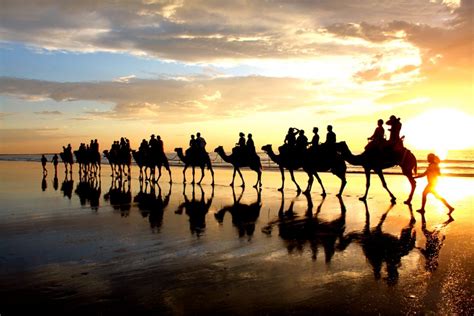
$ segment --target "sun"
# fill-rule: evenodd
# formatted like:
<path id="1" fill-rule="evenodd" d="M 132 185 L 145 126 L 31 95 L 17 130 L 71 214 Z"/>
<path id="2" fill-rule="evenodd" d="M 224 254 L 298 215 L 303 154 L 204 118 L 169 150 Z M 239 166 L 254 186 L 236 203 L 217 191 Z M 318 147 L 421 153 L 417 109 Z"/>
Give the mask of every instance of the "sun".
<path id="1" fill-rule="evenodd" d="M 423 150 L 430 150 L 437 154 L 441 159 L 445 159 L 450 150 L 459 150 L 474 147 L 474 140 L 472 136 L 474 133 L 474 117 L 464 112 L 455 109 L 443 108 L 427 111 L 407 121 L 403 126 L 402 133 L 405 137 L 405 142 L 416 149 Z"/>

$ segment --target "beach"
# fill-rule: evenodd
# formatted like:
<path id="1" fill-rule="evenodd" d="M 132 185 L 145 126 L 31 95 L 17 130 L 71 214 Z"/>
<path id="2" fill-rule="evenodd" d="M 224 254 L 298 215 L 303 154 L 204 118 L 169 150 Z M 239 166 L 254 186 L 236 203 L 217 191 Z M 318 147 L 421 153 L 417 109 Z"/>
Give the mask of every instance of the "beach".
<path id="1" fill-rule="evenodd" d="M 412 208 L 402 203 L 408 196 L 410 185 L 402 175 L 386 175 L 388 186 L 397 198 L 397 204 L 392 205 L 377 176 L 372 174 L 372 183 L 366 204 L 358 200 L 365 190 L 365 175 L 355 173 L 347 175 L 348 183 L 341 199 L 336 196 L 340 185 L 339 178 L 329 173 L 320 174 L 328 195 L 324 198 L 316 180 L 310 195 L 298 194 L 287 172 L 284 194 L 277 190 L 281 183 L 279 170 L 264 169 L 261 192 L 251 186 L 257 181 L 255 172 L 244 170 L 246 188 L 241 188 L 238 176 L 234 190 L 230 187 L 232 168 L 216 168 L 214 187 L 207 172 L 202 185 L 182 184 L 182 167 L 172 166 L 172 185 L 165 170 L 157 186 L 139 181 L 137 166 L 133 166 L 130 179 L 112 179 L 108 165 L 102 165 L 101 177 L 80 179 L 76 164 L 71 178 L 65 174 L 61 164 L 55 179 L 52 164 L 48 164 L 48 175 L 43 179 L 40 162 L 0 161 L 0 261 L 0 315 L 24 315 L 28 309 L 51 314 L 170 314 L 177 315 L 200 314 L 403 314 L 472 315 L 474 311 L 473 287 L 474 259 L 473 177 L 442 177 L 438 190 L 455 208 L 451 219 L 442 204 L 430 195 L 424 216 L 417 212 L 426 180 L 419 179 Z M 297 171 L 296 178 L 302 189 L 306 186 L 307 176 Z"/>

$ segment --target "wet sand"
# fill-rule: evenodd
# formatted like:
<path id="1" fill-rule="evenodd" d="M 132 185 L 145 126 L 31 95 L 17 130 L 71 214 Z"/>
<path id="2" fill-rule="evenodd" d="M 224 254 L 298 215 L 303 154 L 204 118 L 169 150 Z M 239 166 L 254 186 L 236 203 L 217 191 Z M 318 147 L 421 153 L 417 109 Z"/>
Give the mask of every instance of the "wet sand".
<path id="1" fill-rule="evenodd" d="M 365 187 L 365 177 L 360 174 L 349 174 L 347 187 L 341 200 L 336 197 L 340 183 L 336 177 L 327 173 L 320 174 L 329 196 L 323 199 L 316 181 L 310 196 L 298 195 L 288 176 L 284 195 L 277 191 L 281 180 L 278 172 L 265 170 L 262 178 L 263 187 L 260 193 L 251 187 L 256 180 L 255 173 L 244 171 L 247 188 L 236 187 L 234 193 L 229 186 L 232 169 L 216 169 L 216 184 L 213 190 L 207 174 L 202 186 L 182 185 L 181 168 L 173 168 L 173 185 L 169 185 L 166 172 L 153 191 L 138 181 L 138 169 L 134 167 L 130 182 L 111 181 L 109 166 L 104 166 L 100 180 L 79 181 L 76 165 L 72 180 L 64 181 L 64 169 L 60 165 L 56 189 L 51 165 L 44 184 L 39 163 L 21 162 L 0 162 L 0 314 L 5 315 L 25 314 L 29 309 L 52 314 L 256 314 L 473 314 L 474 231 L 473 226 L 474 178 L 443 178 L 445 198 L 456 208 L 450 220 L 443 206 L 430 196 L 424 218 L 416 211 L 425 182 L 419 181 L 413 204 L 413 212 L 402 202 L 409 192 L 409 184 L 403 176 L 387 176 L 388 185 L 398 198 L 398 203 L 392 206 L 378 179 L 374 177 L 366 206 L 358 200 Z M 306 176 L 299 172 L 296 177 L 303 188 L 306 184 Z"/>

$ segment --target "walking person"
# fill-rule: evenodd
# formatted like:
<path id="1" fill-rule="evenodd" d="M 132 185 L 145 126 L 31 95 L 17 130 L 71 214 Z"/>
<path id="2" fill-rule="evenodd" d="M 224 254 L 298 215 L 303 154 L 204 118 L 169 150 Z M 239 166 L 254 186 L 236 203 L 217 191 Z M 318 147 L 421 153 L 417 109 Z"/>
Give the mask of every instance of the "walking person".
<path id="1" fill-rule="evenodd" d="M 47 159 L 43 153 L 41 160 L 43 171 L 43 175 L 46 175 L 47 173 L 46 165 L 48 161 L 47 160 Z"/>
<path id="2" fill-rule="evenodd" d="M 421 208 L 417 211 L 421 213 L 425 212 L 425 207 L 428 193 L 431 193 L 445 205 L 449 210 L 448 214 L 451 214 L 455 209 L 442 197 L 438 194 L 436 190 L 436 186 L 438 178 L 441 174 L 439 166 L 440 160 L 434 153 L 429 153 L 427 157 L 429 164 L 425 172 L 421 174 L 414 177 L 415 178 L 420 178 L 426 176 L 428 182 L 422 194 L 422 203 Z"/>

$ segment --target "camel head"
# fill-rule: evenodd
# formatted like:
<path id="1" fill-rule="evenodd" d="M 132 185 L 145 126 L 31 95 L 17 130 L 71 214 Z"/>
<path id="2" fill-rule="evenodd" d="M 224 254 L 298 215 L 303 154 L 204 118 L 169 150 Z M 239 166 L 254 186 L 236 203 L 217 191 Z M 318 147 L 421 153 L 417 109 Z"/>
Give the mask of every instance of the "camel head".
<path id="1" fill-rule="evenodd" d="M 272 145 L 270 144 L 268 144 L 263 146 L 262 145 L 261 149 L 266 152 L 272 151 Z"/>
<path id="2" fill-rule="evenodd" d="M 218 153 L 219 152 L 223 152 L 224 151 L 223 146 L 219 146 L 215 148 L 214 151 L 214 152 Z"/>

